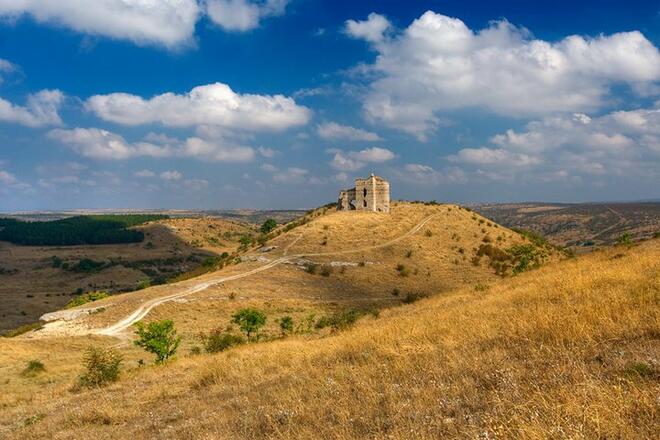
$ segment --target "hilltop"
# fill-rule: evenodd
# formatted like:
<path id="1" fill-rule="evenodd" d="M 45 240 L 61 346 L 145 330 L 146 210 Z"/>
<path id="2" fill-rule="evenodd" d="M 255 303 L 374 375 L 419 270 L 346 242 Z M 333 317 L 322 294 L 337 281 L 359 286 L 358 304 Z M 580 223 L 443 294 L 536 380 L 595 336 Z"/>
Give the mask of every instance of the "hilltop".
<path id="1" fill-rule="evenodd" d="M 116 339 L 98 336 L 23 338 L 1 341 L 0 359 L 6 390 L 1 401 L 0 432 L 11 438 L 119 438 L 256 438 L 377 438 L 498 437 L 651 438 L 657 425 L 659 301 L 660 241 L 652 240 L 635 246 L 622 246 L 561 262 L 559 253 L 548 247 L 545 267 L 502 278 L 484 255 L 477 266 L 470 261 L 482 245 L 500 242 L 503 249 L 532 241 L 457 206 L 397 205 L 390 216 L 318 211 L 270 241 L 271 252 L 248 251 L 243 261 L 186 283 L 235 274 L 283 259 L 289 261 L 246 277 L 212 287 L 155 307 L 146 319 L 172 317 L 186 340 L 199 330 L 225 325 L 231 311 L 249 304 L 266 311 L 271 321 L 287 312 L 298 322 L 313 309 L 320 313 L 365 302 L 380 312 L 363 315 L 351 329 L 306 333 L 275 339 L 273 327 L 267 327 L 264 340 L 214 355 L 190 355 L 183 348 L 177 360 L 163 366 L 140 367 L 136 361 L 145 355 L 129 345 L 120 347 L 126 357 L 123 378 L 106 388 L 72 393 L 69 389 L 79 369 L 80 351 L 89 344 L 116 345 Z M 107 311 L 84 318 L 87 329 L 105 326 L 137 305 L 162 294 L 163 286 L 103 300 Z M 47 371 L 35 378 L 20 376 L 20 369 L 35 356 L 43 360 Z M 405 304 L 390 291 L 430 293 L 430 297 Z M 328 276 L 308 272 L 309 263 L 338 268 Z M 410 271 L 403 277 L 396 265 L 404 264 Z M 496 241 L 483 242 L 485 233 Z"/>

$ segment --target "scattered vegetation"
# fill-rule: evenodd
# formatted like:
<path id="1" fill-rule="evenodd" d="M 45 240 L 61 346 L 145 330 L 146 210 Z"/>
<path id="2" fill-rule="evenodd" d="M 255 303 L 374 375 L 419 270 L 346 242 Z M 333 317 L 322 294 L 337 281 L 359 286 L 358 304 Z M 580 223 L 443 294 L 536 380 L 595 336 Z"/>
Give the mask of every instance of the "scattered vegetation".
<path id="1" fill-rule="evenodd" d="M 174 355 L 181 341 L 181 337 L 177 336 L 173 321 L 169 320 L 151 322 L 145 326 L 143 322 L 136 323 L 136 334 L 139 338 L 133 342 L 136 345 L 155 355 L 156 357 L 155 363 L 160 364 L 165 362 Z"/>
<path id="2" fill-rule="evenodd" d="M 26 324 L 11 330 L 5 331 L 3 335 L 5 337 L 10 338 L 19 336 L 28 332 L 40 329 L 43 325 L 39 322 L 35 322 L 37 323 Z"/>
<path id="3" fill-rule="evenodd" d="M 108 297 L 110 295 L 106 292 L 102 291 L 93 291 L 78 296 L 69 302 L 64 308 L 73 308 L 91 302 L 97 301 Z"/>
<path id="4" fill-rule="evenodd" d="M 317 322 L 315 326 L 317 329 L 321 329 L 329 327 L 335 330 L 342 330 L 351 327 L 359 318 L 365 314 L 366 312 L 355 309 L 349 309 L 341 312 L 326 316 L 321 317 Z"/>

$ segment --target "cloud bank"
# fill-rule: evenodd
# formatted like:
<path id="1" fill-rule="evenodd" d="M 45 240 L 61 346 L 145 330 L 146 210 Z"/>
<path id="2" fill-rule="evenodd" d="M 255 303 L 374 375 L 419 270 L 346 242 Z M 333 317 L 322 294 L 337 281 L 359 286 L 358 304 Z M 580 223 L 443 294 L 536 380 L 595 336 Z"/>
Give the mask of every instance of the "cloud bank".
<path id="1" fill-rule="evenodd" d="M 391 26 L 384 17 L 373 14 L 365 21 L 347 23 L 346 32 L 353 36 L 368 41 L 377 53 L 377 60 L 366 69 L 378 78 L 371 82 L 363 103 L 363 111 L 368 120 L 380 122 L 409 133 L 424 141 L 437 127 L 440 120 L 436 113 L 463 108 L 480 107 L 501 115 L 519 117 L 534 115 L 540 116 L 560 112 L 586 112 L 601 109 L 608 104 L 611 86 L 626 83 L 634 93 L 645 93 L 649 86 L 660 79 L 660 51 L 638 31 L 602 35 L 592 38 L 573 35 L 554 43 L 533 38 L 526 29 L 516 27 L 504 20 L 493 22 L 487 28 L 475 31 L 467 27 L 461 20 L 428 11 L 398 34 L 388 38 L 386 31 Z"/>

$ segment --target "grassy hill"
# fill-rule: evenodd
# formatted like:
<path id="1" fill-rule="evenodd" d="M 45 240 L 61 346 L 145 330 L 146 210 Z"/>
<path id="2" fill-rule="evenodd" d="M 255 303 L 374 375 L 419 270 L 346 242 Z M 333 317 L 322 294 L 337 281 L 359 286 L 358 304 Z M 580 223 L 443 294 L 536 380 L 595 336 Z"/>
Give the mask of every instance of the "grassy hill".
<path id="1" fill-rule="evenodd" d="M 652 438 L 657 427 L 658 359 L 660 352 L 660 243 L 657 239 L 631 247 L 619 247 L 560 262 L 555 250 L 548 248 L 546 266 L 514 276 L 499 277 L 487 253 L 473 264 L 481 246 L 492 244 L 503 250 L 532 242 L 457 206 L 396 205 L 392 216 L 326 212 L 272 240 L 275 249 L 265 253 L 250 251 L 243 262 L 219 271 L 231 275 L 266 263 L 250 257 L 272 260 L 287 255 L 306 254 L 250 277 L 215 286 L 154 309 L 146 319 L 173 318 L 185 339 L 177 359 L 163 366 L 139 366 L 138 360 L 148 357 L 130 344 L 119 347 L 125 357 L 121 380 L 105 388 L 72 393 L 70 388 L 80 370 L 81 351 L 88 345 L 117 346 L 117 339 L 95 336 L 0 339 L 0 434 L 10 438 L 418 438 L 456 437 L 465 438 Z M 247 344 L 216 355 L 189 355 L 196 332 L 227 324 L 232 312 L 248 305 L 265 310 L 270 320 L 261 342 Z M 366 305 L 380 311 L 362 316 L 352 328 L 339 331 L 325 329 L 278 338 L 275 319 L 288 313 L 299 323 L 312 312 L 322 314 Z M 140 303 L 178 286 L 161 286 L 100 301 L 108 306 L 105 312 L 85 317 L 79 325 L 95 328 L 114 321 Z M 42 359 L 47 370 L 32 377 L 21 374 L 29 359 Z M 417 232 L 386 247 L 372 247 L 395 239 L 429 216 L 434 216 Z M 402 305 L 408 292 L 430 293 L 431 297 Z M 396 267 L 402 263 L 410 270 L 404 277 Z M 319 274 L 324 265 L 334 269 L 328 276 Z M 308 273 L 309 261 L 314 263 L 319 273 Z"/>

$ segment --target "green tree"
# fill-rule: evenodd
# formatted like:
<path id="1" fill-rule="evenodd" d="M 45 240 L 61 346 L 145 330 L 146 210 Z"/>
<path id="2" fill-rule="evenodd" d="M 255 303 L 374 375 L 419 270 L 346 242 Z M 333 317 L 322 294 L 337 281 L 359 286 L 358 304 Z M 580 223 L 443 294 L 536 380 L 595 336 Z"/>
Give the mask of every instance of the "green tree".
<path id="1" fill-rule="evenodd" d="M 266 324 L 266 315 L 261 311 L 251 308 L 246 308 L 240 310 L 232 316 L 232 321 L 230 322 L 237 324 L 241 330 L 245 333 L 248 339 L 262 327 Z"/>
<path id="2" fill-rule="evenodd" d="M 169 320 L 158 321 L 152 322 L 145 326 L 141 321 L 136 324 L 136 334 L 138 337 L 134 344 L 143 348 L 148 352 L 155 354 L 156 358 L 155 364 L 160 364 L 166 361 L 174 355 L 181 341 L 181 337 L 177 336 L 173 321 Z"/>
<path id="3" fill-rule="evenodd" d="M 294 325 L 293 319 L 292 317 L 287 315 L 281 318 L 279 323 L 281 331 L 283 335 L 290 333 L 293 331 Z"/>
<path id="4" fill-rule="evenodd" d="M 277 223 L 274 219 L 270 218 L 269 217 L 262 225 L 260 230 L 262 234 L 267 234 L 273 230 L 277 225 Z"/>

